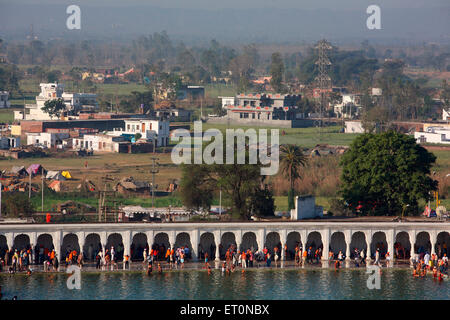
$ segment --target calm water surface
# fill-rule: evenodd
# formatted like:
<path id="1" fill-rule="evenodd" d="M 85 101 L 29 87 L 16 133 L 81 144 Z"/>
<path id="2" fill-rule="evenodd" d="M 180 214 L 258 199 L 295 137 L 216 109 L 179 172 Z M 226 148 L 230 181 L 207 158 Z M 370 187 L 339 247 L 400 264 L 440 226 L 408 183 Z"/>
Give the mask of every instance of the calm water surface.
<path id="1" fill-rule="evenodd" d="M 114 273 L 82 273 L 81 290 L 69 290 L 66 285 L 68 274 L 34 274 L 30 276 L 1 274 L 0 279 L 4 298 L 12 298 L 15 294 L 20 299 L 172 299 L 236 299 L 240 300 L 251 299 L 418 299 L 450 299 L 450 281 L 437 282 L 430 276 L 418 279 L 412 278 L 410 269 L 384 269 L 381 278 L 381 290 L 368 289 L 366 283 L 369 275 L 365 273 L 365 269 L 358 270 L 342 269 L 337 272 L 329 269 L 301 270 L 252 270 L 243 274 L 236 272 L 229 276 L 223 276 L 218 269 L 210 275 L 203 271 L 194 271 L 170 272 L 148 276 L 138 272 Z"/>

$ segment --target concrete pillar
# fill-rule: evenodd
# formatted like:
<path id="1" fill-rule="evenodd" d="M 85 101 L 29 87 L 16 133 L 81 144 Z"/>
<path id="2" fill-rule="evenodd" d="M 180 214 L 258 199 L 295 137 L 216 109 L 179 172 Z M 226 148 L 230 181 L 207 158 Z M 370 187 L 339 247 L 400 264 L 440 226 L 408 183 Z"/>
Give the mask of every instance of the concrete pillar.
<path id="1" fill-rule="evenodd" d="M 61 263 L 61 247 L 62 243 L 61 241 L 62 236 L 61 231 L 58 231 L 54 232 L 52 237 L 53 239 L 53 243 L 55 248 L 55 252 L 60 263 Z"/>
<path id="2" fill-rule="evenodd" d="M 219 229 L 218 231 L 214 231 L 214 239 L 216 247 L 215 257 L 215 261 L 220 261 L 220 252 L 219 247 L 221 239 L 221 233 Z"/>
<path id="3" fill-rule="evenodd" d="M 300 239 L 300 244 L 302 249 L 304 250 L 307 242 L 307 234 L 306 230 L 302 230 L 300 233 L 301 238 Z"/>
<path id="4" fill-rule="evenodd" d="M 198 229 L 195 229 L 189 233 L 190 239 L 191 237 L 191 242 L 192 246 L 191 251 L 193 261 L 198 261 L 198 253 L 199 237 L 199 233 Z"/>
<path id="5" fill-rule="evenodd" d="M 168 232 L 169 241 L 171 248 L 174 248 L 176 241 L 176 235 L 175 231 L 170 231 L 172 232 Z"/>
<path id="6" fill-rule="evenodd" d="M 328 260 L 329 251 L 330 241 L 330 230 L 328 229 L 327 229 L 320 231 L 320 232 L 322 239 L 323 247 L 322 256 L 322 260 Z"/>
<path id="7" fill-rule="evenodd" d="M 281 247 L 281 261 L 285 261 L 285 255 L 287 254 L 285 248 L 285 246 L 287 242 L 287 234 L 286 230 L 282 230 L 280 233 Z"/>
<path id="8" fill-rule="evenodd" d="M 5 235 L 7 242 L 8 249 L 11 250 L 14 244 L 14 234 L 12 233 L 6 233 Z"/>
<path id="9" fill-rule="evenodd" d="M 412 230 L 408 232 L 410 242 L 411 246 L 410 255 L 410 259 L 414 258 L 415 252 L 415 248 L 414 250 L 416 239 L 416 234 L 415 230 Z"/>
<path id="10" fill-rule="evenodd" d="M 372 254 L 371 250 L 372 236 L 372 232 L 370 231 L 364 231 L 367 244 L 366 261 L 367 265 L 369 265 L 371 261 L 371 254 Z"/>
<path id="11" fill-rule="evenodd" d="M 100 239 L 100 240 L 102 248 L 101 249 L 104 257 L 106 251 L 107 239 L 107 233 L 105 232 L 101 232 L 99 233 Z"/>
<path id="12" fill-rule="evenodd" d="M 346 256 L 345 260 L 348 261 L 350 261 L 351 251 L 351 246 L 350 248 L 351 243 L 351 239 L 352 235 L 351 230 L 348 230 L 344 232 L 345 239 L 346 245 L 345 256 Z"/>
<path id="13" fill-rule="evenodd" d="M 258 233 L 256 233 L 258 246 L 258 251 L 262 251 L 264 249 L 265 239 L 265 229 L 260 229 Z"/>
<path id="14" fill-rule="evenodd" d="M 131 237 L 131 231 L 127 230 L 129 231 L 121 232 L 121 234 L 122 238 L 124 247 L 124 251 L 123 256 L 128 255 L 130 256 Z"/>
<path id="15" fill-rule="evenodd" d="M 395 233 L 393 228 L 392 230 L 388 230 L 386 233 L 386 239 L 388 243 L 388 250 L 390 257 L 390 258 L 393 263 L 395 254 L 394 255 L 394 251 Z"/>
<path id="16" fill-rule="evenodd" d="M 437 236 L 436 231 L 435 232 L 434 230 L 429 233 L 430 234 L 431 250 L 430 255 L 435 254 L 436 254 L 436 250 L 435 245 L 437 240 Z"/>
<path id="17" fill-rule="evenodd" d="M 80 232 L 76 233 L 78 239 L 78 243 L 80 248 L 80 252 L 83 253 L 83 256 L 86 260 L 86 253 L 84 252 L 84 248 L 86 237 L 85 232 Z"/>
<path id="18" fill-rule="evenodd" d="M 149 254 L 154 242 L 154 232 L 152 229 L 151 231 L 147 231 L 145 232 L 147 239 L 147 243 L 149 247 L 149 252 L 146 254 Z"/>
<path id="19" fill-rule="evenodd" d="M 30 242 L 31 249 L 34 250 L 34 248 L 37 242 L 37 236 L 36 232 L 33 232 L 29 234 Z M 35 260 L 34 262 L 35 255 L 33 251 L 30 257 L 30 262 L 36 264 Z"/>

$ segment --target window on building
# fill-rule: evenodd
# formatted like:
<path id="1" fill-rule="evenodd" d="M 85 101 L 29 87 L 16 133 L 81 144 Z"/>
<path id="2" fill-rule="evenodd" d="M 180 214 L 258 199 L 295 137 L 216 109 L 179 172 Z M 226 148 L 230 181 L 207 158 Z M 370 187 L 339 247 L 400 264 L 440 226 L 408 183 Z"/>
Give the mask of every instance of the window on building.
<path id="1" fill-rule="evenodd" d="M 128 124 L 127 127 L 127 131 L 130 131 L 130 124 Z"/>
<path id="2" fill-rule="evenodd" d="M 252 119 L 255 119 L 255 113 L 252 114 Z"/>

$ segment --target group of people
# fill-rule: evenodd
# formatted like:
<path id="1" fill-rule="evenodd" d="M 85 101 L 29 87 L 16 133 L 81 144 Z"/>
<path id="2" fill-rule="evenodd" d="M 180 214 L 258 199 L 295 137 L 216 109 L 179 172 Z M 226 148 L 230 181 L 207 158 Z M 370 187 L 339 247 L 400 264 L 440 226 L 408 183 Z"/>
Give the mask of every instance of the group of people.
<path id="1" fill-rule="evenodd" d="M 438 254 L 429 254 L 429 252 L 425 252 L 425 254 L 417 254 L 412 258 L 413 270 L 413 277 L 425 277 L 428 273 L 432 273 L 433 277 L 441 282 L 446 276 L 448 279 L 448 258 L 445 252 L 440 259 Z"/>
<path id="2" fill-rule="evenodd" d="M 41 245 L 37 245 L 33 248 L 30 246 L 20 249 L 5 249 L 0 258 L 0 271 L 7 271 L 10 273 L 23 272 L 27 272 L 27 274 L 31 274 L 33 272 L 32 265 L 44 265 L 44 271 L 57 271 L 59 267 L 59 261 L 54 249 L 45 248 Z"/>

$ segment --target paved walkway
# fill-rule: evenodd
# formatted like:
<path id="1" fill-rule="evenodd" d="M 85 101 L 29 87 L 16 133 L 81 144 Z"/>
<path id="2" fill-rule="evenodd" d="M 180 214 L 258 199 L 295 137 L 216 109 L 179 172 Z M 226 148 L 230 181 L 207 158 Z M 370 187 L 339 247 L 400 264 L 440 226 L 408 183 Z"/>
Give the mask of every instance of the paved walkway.
<path id="1" fill-rule="evenodd" d="M 279 268 L 288 269 L 310 269 L 325 268 L 334 269 L 335 261 L 327 261 L 310 264 L 308 263 L 304 266 L 297 266 L 293 260 L 290 260 L 276 263 L 272 261 L 271 266 L 267 267 L 265 262 L 256 262 L 252 268 L 247 268 L 248 270 L 259 269 L 275 269 Z M 90 262 L 84 264 L 82 268 L 82 272 L 131 272 L 146 271 L 147 265 L 140 262 L 132 262 L 129 269 L 123 270 L 123 262 L 119 262 L 112 270 L 110 266 L 103 269 L 96 269 L 95 264 Z M 153 264 L 153 272 L 157 272 L 158 263 L 160 263 L 164 271 L 200 270 L 206 270 L 205 264 L 202 262 L 189 262 L 185 263 L 183 269 L 181 266 L 173 267 L 171 270 L 169 264 L 165 261 L 158 261 Z M 410 264 L 409 260 L 396 260 L 392 267 L 399 268 L 409 268 Z M 341 263 L 341 268 L 354 268 L 358 269 L 367 267 L 364 265 L 356 267 L 354 261 L 345 261 Z M 31 268 L 34 273 L 44 273 L 43 265 L 31 265 Z M 212 269 L 221 269 L 223 261 L 217 262 L 213 260 L 210 264 Z M 59 266 L 60 267 L 58 272 L 65 273 L 66 269 L 65 264 Z M 386 262 L 382 260 L 381 266 L 386 268 Z M 9 273 L 4 269 L 1 273 L 5 274 Z M 19 274 L 25 274 L 25 272 L 16 272 Z M 243 268 L 237 267 L 238 271 Z"/>

